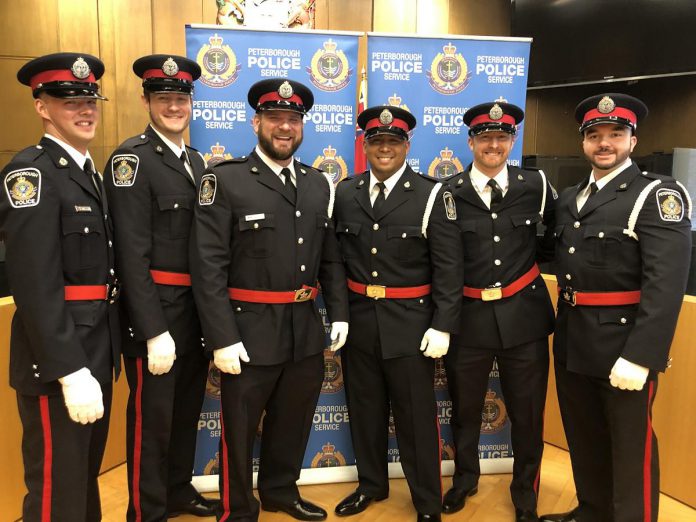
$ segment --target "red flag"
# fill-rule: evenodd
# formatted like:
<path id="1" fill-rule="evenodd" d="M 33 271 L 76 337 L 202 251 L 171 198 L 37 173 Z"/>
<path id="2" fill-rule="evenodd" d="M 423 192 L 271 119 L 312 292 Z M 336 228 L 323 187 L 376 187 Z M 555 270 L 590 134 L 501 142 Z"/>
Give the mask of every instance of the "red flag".
<path id="1" fill-rule="evenodd" d="M 355 165 L 354 170 L 355 173 L 361 173 L 367 170 L 367 161 L 363 150 L 364 134 L 363 130 L 356 124 L 355 146 L 354 161 Z M 364 66 L 361 75 L 361 79 L 359 91 L 359 95 L 357 115 L 364 111 L 367 106 L 367 95 L 366 74 Z"/>

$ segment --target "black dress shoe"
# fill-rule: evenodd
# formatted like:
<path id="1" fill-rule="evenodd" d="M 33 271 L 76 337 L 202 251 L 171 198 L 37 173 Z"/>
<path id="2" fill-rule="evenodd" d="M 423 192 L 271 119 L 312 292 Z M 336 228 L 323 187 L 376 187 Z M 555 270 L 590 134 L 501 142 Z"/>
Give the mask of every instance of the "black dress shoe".
<path id="1" fill-rule="evenodd" d="M 478 490 L 477 485 L 470 489 L 460 489 L 452 487 L 452 488 L 448 490 L 443 499 L 443 513 L 450 514 L 460 511 L 465 506 L 466 498 L 476 494 Z"/>
<path id="2" fill-rule="evenodd" d="M 542 522 L 578 522 L 578 512 L 580 511 L 576 508 L 571 511 L 566 513 L 556 514 L 549 514 L 540 516 L 539 519 Z"/>
<path id="3" fill-rule="evenodd" d="M 515 510 L 516 522 L 539 522 L 539 518 L 535 510 L 522 510 L 516 508 Z"/>
<path id="4" fill-rule="evenodd" d="M 363 511 L 374 501 L 379 501 L 384 500 L 387 496 L 378 497 L 374 497 L 355 491 L 340 502 L 335 509 L 335 514 L 339 516 L 348 516 L 357 514 Z"/>
<path id="5" fill-rule="evenodd" d="M 266 511 L 273 512 L 282 511 L 296 519 L 307 521 L 319 521 L 327 519 L 327 513 L 324 509 L 300 498 L 288 504 L 269 502 L 262 502 L 262 508 Z"/>
<path id="6" fill-rule="evenodd" d="M 221 504 L 219 500 L 215 499 L 208 499 L 199 494 L 197 494 L 189 503 L 183 504 L 168 508 L 168 516 L 171 518 L 184 514 L 188 514 L 201 517 L 215 516 L 217 511 L 220 510 Z"/>
<path id="7" fill-rule="evenodd" d="M 418 513 L 417 522 L 441 522 L 441 515 L 439 514 L 424 514 Z"/>

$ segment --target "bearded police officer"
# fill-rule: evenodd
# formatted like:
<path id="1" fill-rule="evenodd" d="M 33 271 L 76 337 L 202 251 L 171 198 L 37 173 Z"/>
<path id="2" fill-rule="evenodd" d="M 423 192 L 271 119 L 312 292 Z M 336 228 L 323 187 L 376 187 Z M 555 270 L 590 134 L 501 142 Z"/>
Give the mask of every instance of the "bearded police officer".
<path id="1" fill-rule="evenodd" d="M 410 112 L 395 106 L 377 106 L 366 110 L 358 116 L 358 124 L 365 132 L 364 151 L 371 167 L 369 171 L 339 183 L 336 196 L 335 219 L 348 278 L 351 320 L 353 325 L 343 359 L 351 431 L 359 478 L 358 489 L 338 504 L 335 510 L 338 516 L 347 516 L 362 512 L 373 502 L 388 497 L 387 448 L 390 403 L 397 433 L 400 459 L 420 521 L 440 521 L 441 497 L 439 434 L 434 387 L 435 360 L 447 352 L 450 334 L 458 328 L 461 299 L 461 263 L 456 215 L 451 194 L 433 179 L 416 173 L 405 163 L 410 146 L 409 135 L 417 122 Z"/>
<path id="2" fill-rule="evenodd" d="M 319 280 L 332 322 L 331 335 L 336 350 L 344 343 L 348 330 L 347 294 L 345 276 L 332 223 L 334 189 L 331 177 L 293 159 L 293 155 L 303 140 L 303 117 L 313 104 L 313 95 L 307 87 L 293 80 L 271 79 L 258 82 L 250 88 L 247 99 L 256 112 L 252 122 L 259 143 L 250 156 L 220 163 L 203 176 L 196 208 L 193 249 L 193 285 L 206 339 L 206 349 L 221 372 L 222 440 L 220 484 L 224 520 L 258 520 L 259 506 L 252 492 L 252 451 L 255 434 L 264 410 L 258 489 L 263 510 L 283 511 L 300 520 L 325 520 L 327 511 L 301 498 L 296 486 L 323 377 L 325 338 L 323 324 L 314 304 Z"/>
<path id="3" fill-rule="evenodd" d="M 590 97 L 578 105 L 575 116 L 580 125 L 584 153 L 593 167 L 588 179 L 563 191 L 557 205 L 557 278 L 560 292 L 554 346 L 554 359 L 558 396 L 570 453 L 579 506 L 568 514 L 542 516 L 545 521 L 603 522 L 654 521 L 658 520 L 659 472 L 657 441 L 652 428 L 651 412 L 657 386 L 657 375 L 669 365 L 669 351 L 686 285 L 689 267 L 691 202 L 686 189 L 672 178 L 642 171 L 629 159 L 637 141 L 635 133 L 639 121 L 647 114 L 647 107 L 635 97 L 612 93 Z"/>
<path id="4" fill-rule="evenodd" d="M 20 151 L 2 171 L 4 193 L 0 201 L 0 233 L 6 244 L 6 270 L 17 309 L 13 319 L 10 346 L 10 385 L 15 388 L 23 432 L 22 451 L 28 492 L 23 502 L 23 519 L 27 521 L 50 520 L 101 521 L 98 478 L 108 430 L 114 367 L 119 368 L 118 312 L 114 305 L 119 289 L 114 269 L 113 240 L 108 207 L 100 175 L 95 172 L 88 147 L 95 135 L 100 113 L 97 81 L 105 70 L 102 62 L 92 55 L 77 53 L 58 53 L 31 60 L 18 71 L 18 81 L 32 88 L 35 108 L 46 132 L 38 145 Z"/>
<path id="5" fill-rule="evenodd" d="M 197 185 L 205 168 L 203 157 L 184 143 L 184 134 L 191 119 L 193 83 L 202 73 L 196 62 L 176 55 L 149 55 L 134 61 L 133 70 L 142 80 L 142 102 L 150 117 L 150 123 L 143 133 L 128 139 L 113 152 L 106 167 L 106 184 L 112 206 L 118 246 L 116 251 L 124 285 L 122 313 L 124 363 L 130 389 L 127 411 L 127 451 L 129 498 L 127 520 L 161 520 L 183 513 L 204 516 L 214 515 L 215 503 L 199 495 L 191 484 L 198 420 L 204 395 L 208 364 L 201 345 L 201 330 L 191 288 L 188 259 L 190 234 Z"/>
<path id="6" fill-rule="evenodd" d="M 543 417 L 549 361 L 547 337 L 553 329 L 553 307 L 536 262 L 547 260 L 553 255 L 554 192 L 541 171 L 526 170 L 506 165 L 515 141 L 517 127 L 524 117 L 523 111 L 515 105 L 499 101 L 477 105 L 465 112 L 464 121 L 469 127 L 468 143 L 473 155 L 473 162 L 466 170 L 447 180 L 451 185 L 461 232 L 464 283 L 461 327 L 445 360 L 449 389 L 453 402 L 452 426 L 456 450 L 453 486 L 444 496 L 443 511 L 453 513 L 463 508 L 467 497 L 476 493 L 480 473 L 478 448 L 482 412 L 488 388 L 488 379 L 493 363 L 497 362 L 502 390 L 511 423 L 511 439 L 514 456 L 513 477 L 510 489 L 517 521 L 535 521 L 540 468 L 543 449 Z M 537 241 L 537 226 L 542 222 L 547 232 Z"/>

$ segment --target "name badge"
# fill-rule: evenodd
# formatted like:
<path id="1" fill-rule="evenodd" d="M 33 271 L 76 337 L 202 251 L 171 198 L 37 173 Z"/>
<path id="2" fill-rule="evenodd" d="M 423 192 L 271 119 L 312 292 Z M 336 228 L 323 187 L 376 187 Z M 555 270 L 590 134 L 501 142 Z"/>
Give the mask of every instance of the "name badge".
<path id="1" fill-rule="evenodd" d="M 259 214 L 254 214 L 245 216 L 245 221 L 253 221 L 265 219 L 265 213 L 261 213 Z"/>

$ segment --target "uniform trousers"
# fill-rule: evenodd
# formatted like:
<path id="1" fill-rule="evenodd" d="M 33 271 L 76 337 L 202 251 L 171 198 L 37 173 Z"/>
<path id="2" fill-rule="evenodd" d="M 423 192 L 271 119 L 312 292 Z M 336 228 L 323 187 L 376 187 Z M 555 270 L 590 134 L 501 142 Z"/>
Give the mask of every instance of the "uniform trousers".
<path id="1" fill-rule="evenodd" d="M 23 520 L 27 522 L 64 522 L 101 521 L 101 511 L 98 480 L 108 432 L 112 394 L 112 384 L 102 384 L 104 416 L 94 423 L 83 425 L 70 419 L 62 394 L 35 396 L 17 394 L 18 409 L 23 427 L 22 449 L 26 484 L 28 491 L 23 503 Z"/>
<path id="2" fill-rule="evenodd" d="M 127 454 L 129 499 L 127 521 L 150 522 L 167 520 L 167 509 L 187 505 L 197 493 L 190 483 L 193 469 L 196 445 L 197 427 L 204 396 L 209 363 L 201 351 L 192 351 L 176 358 L 170 372 L 160 375 L 150 374 L 146 357 L 124 357 L 124 364 L 130 390 L 127 408 Z"/>
<path id="3" fill-rule="evenodd" d="M 453 402 L 452 426 L 455 446 L 455 472 L 453 478 L 453 487 L 462 490 L 469 490 L 477 486 L 480 474 L 478 449 L 484 403 L 488 388 L 489 374 L 496 359 L 505 404 L 511 423 L 511 439 L 514 456 L 513 477 L 510 488 L 512 500 L 516 508 L 527 511 L 536 510 L 543 446 L 543 422 L 549 363 L 548 342 L 546 338 L 505 349 L 494 350 L 452 346 L 445 359 L 449 391 Z"/>
<path id="4" fill-rule="evenodd" d="M 626 391 L 611 386 L 609 380 L 570 372 L 563 365 L 555 363 L 557 390 L 564 428 L 569 446 L 574 479 L 579 503 L 578 522 L 656 522 L 658 517 L 659 499 L 659 464 L 657 440 L 652 427 L 652 408 L 658 381 L 652 374 L 641 391 Z"/>
<path id="5" fill-rule="evenodd" d="M 259 503 L 253 495 L 253 477 L 252 454 L 255 439 L 264 410 L 258 480 L 258 491 L 261 502 L 289 505 L 300 497 L 296 482 L 299 478 L 316 406 L 324 376 L 324 354 L 317 353 L 299 361 L 267 366 L 243 365 L 241 373 L 236 375 L 221 373 L 221 408 L 222 430 L 220 468 L 219 480 L 223 513 L 218 520 L 254 522 L 259 519 Z"/>
<path id="6" fill-rule="evenodd" d="M 435 361 L 421 354 L 384 360 L 378 338 L 376 334 L 371 345 L 361 346 L 350 344 L 341 351 L 351 433 L 359 480 L 358 491 L 375 498 L 386 498 L 389 492 L 387 452 L 390 404 L 393 415 L 401 463 L 410 491 L 414 506 L 419 513 L 436 514 L 442 511 L 442 499 L 440 439 L 434 384 Z M 368 329 L 364 319 L 352 317 L 352 323 Z"/>

